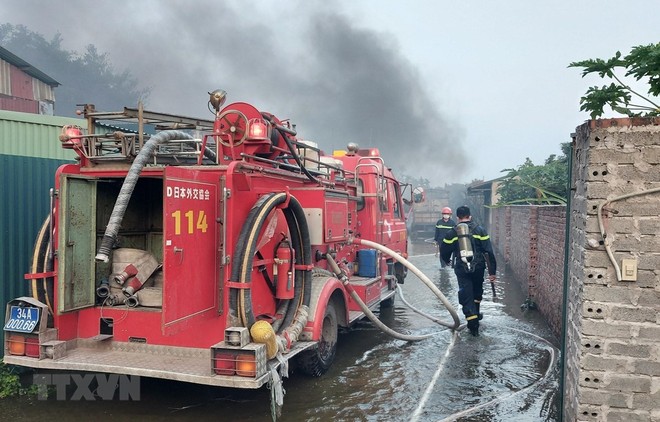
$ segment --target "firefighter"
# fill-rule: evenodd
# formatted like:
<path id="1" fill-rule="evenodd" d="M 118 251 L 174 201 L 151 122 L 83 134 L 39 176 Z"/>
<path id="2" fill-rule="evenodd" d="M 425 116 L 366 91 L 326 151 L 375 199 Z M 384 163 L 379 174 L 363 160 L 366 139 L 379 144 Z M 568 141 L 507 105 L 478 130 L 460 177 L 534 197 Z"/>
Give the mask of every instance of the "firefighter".
<path id="1" fill-rule="evenodd" d="M 439 252 L 440 245 L 448 231 L 453 228 L 456 224 L 452 218 L 452 210 L 448 207 L 444 207 L 441 211 L 442 217 L 437 222 L 435 228 L 435 234 L 434 238 L 436 246 Z M 441 268 L 445 268 L 447 265 L 441 258 L 440 260 Z"/>
<path id="2" fill-rule="evenodd" d="M 440 258 L 448 265 L 453 253 L 456 260 L 454 269 L 459 285 L 458 296 L 470 333 L 474 336 L 479 336 L 479 321 L 484 317 L 480 311 L 480 304 L 483 297 L 483 285 L 485 269 L 488 269 L 488 280 L 494 283 L 496 279 L 496 260 L 491 246 L 490 237 L 484 228 L 472 221 L 469 207 L 463 205 L 457 209 L 458 224 L 447 232 L 440 246 Z"/>

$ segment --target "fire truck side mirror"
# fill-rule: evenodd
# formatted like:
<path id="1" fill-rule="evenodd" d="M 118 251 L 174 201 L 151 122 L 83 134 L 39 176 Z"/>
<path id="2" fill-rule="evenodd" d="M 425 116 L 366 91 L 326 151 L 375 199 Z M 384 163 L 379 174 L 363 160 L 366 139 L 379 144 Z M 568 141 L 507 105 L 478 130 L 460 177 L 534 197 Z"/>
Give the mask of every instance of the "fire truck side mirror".
<path id="1" fill-rule="evenodd" d="M 421 203 L 425 201 L 425 192 L 423 188 L 421 187 L 416 187 L 413 191 L 413 199 L 414 203 Z"/>

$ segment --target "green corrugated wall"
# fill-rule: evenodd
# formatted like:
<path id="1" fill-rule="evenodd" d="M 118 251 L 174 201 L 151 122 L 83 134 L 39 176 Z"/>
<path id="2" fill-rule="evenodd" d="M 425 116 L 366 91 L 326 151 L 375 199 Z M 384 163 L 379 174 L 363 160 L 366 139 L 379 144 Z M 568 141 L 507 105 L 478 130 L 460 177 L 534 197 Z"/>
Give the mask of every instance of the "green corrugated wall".
<path id="1" fill-rule="evenodd" d="M 54 159 L 69 160 L 75 159 L 76 154 L 71 150 L 66 150 L 62 148 L 58 137 L 64 125 L 76 124 L 86 129 L 86 120 L 52 116 L 48 116 L 0 110 L 0 154 L 8 155 Z"/>
<path id="2" fill-rule="evenodd" d="M 71 150 L 62 149 L 58 137 L 63 125 L 76 124 L 86 128 L 86 120 L 23 113 L 0 110 L 0 312 L 3 328 L 5 321 L 5 305 L 10 300 L 28 293 L 28 281 L 24 279 L 24 274 L 28 272 L 30 259 L 36 235 L 48 212 L 49 204 L 49 191 L 54 185 L 54 176 L 57 169 L 61 164 L 74 161 L 75 153 Z M 4 330 L 0 334 L 0 340 L 4 346 Z M 1 347 L 0 356 L 5 350 Z"/>
<path id="3" fill-rule="evenodd" d="M 4 305 L 9 300 L 27 293 L 25 287 L 29 281 L 24 280 L 23 275 L 29 271 L 29 260 L 37 233 L 47 215 L 49 206 L 49 190 L 54 184 L 54 175 L 56 170 L 64 161 L 39 158 L 4 155 L 0 155 L 0 178 L 3 182 L 0 194 L 0 274 L 2 285 L 2 295 L 0 299 L 4 310 Z"/>

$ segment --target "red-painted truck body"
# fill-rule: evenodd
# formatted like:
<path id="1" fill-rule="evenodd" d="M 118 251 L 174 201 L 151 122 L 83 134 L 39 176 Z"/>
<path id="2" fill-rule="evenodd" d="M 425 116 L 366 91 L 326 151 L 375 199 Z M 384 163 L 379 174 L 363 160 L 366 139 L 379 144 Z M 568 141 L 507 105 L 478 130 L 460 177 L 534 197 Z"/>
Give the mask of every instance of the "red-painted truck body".
<path id="1" fill-rule="evenodd" d="M 61 166 L 54 176 L 51 211 L 37 239 L 32 265 L 26 275 L 32 296 L 18 298 L 7 304 L 5 363 L 35 368 L 91 371 L 155 377 L 226 387 L 258 388 L 271 379 L 267 366 L 294 358 L 301 368 L 313 376 L 327 371 L 335 356 L 338 331 L 365 317 L 365 310 L 392 303 L 397 281 L 402 282 L 406 272 L 399 263 L 375 249 L 365 249 L 356 239 L 372 240 L 406 257 L 407 236 L 403 206 L 404 191 L 375 148 L 361 149 L 354 145 L 330 154 L 298 136 L 293 125 L 246 103 L 221 104 L 225 94 L 216 90 L 209 101 L 215 118 L 208 121 L 127 108 L 117 113 L 104 113 L 86 106 L 87 129 L 65 126 L 59 139 L 63 147 L 77 151 L 78 163 Z M 139 129 L 132 133 L 124 128 L 133 122 Z"/>

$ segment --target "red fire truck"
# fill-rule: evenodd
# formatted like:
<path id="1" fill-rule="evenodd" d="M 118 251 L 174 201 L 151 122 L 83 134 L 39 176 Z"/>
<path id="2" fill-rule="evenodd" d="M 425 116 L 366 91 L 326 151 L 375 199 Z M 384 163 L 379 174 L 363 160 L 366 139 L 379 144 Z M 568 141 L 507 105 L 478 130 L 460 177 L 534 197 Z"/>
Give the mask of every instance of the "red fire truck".
<path id="1" fill-rule="evenodd" d="M 51 211 L 37 238 L 28 279 L 32 296 L 11 300 L 6 309 L 5 363 L 27 367 L 126 374 L 237 388 L 259 388 L 273 378 L 269 366 L 294 359 L 303 371 L 317 377 L 325 372 L 334 360 L 339 328 L 349 328 L 378 306 L 391 305 L 397 282 L 404 282 L 406 267 L 382 251 L 391 250 L 406 258 L 407 237 L 403 207 L 403 189 L 375 148 L 361 149 L 355 143 L 328 156 L 313 142 L 299 137 L 293 124 L 241 101 L 223 107 L 226 93 L 218 89 L 210 94 L 209 108 L 216 118 L 209 121 L 146 111 L 141 106 L 107 114 L 85 106 L 86 129 L 76 126 L 63 127 L 60 144 L 77 152 L 77 163 L 60 166 L 55 176 Z M 136 125 L 134 133 L 125 129 L 132 123 Z"/>

